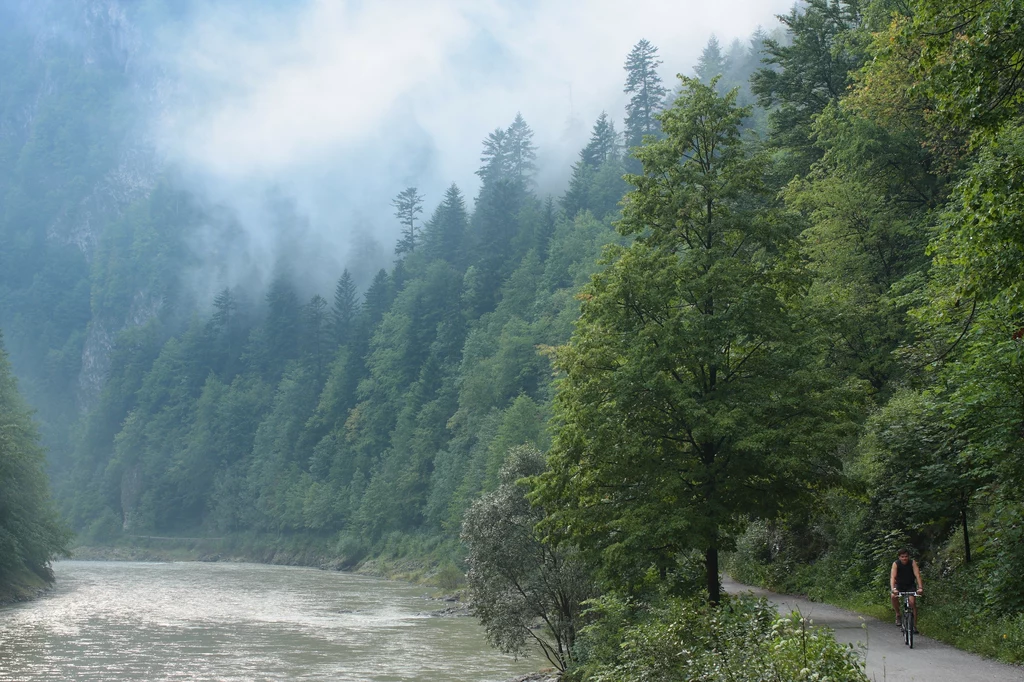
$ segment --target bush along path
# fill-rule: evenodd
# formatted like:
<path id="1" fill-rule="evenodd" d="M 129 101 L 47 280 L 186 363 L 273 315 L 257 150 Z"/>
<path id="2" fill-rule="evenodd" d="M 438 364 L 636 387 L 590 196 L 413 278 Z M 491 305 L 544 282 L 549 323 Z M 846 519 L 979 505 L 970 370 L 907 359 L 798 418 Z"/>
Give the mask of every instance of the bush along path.
<path id="1" fill-rule="evenodd" d="M 797 611 L 816 625 L 833 629 L 837 642 L 851 644 L 865 656 L 866 672 L 869 679 L 881 682 L 963 682 L 967 680 L 984 680 L 988 682 L 1018 682 L 1024 680 L 1024 668 L 996 662 L 965 652 L 922 635 L 916 636 L 913 651 L 906 646 L 897 626 L 892 623 L 863 616 L 854 612 L 792 595 L 784 595 L 736 582 L 727 576 L 723 576 L 724 592 L 735 594 L 747 592 L 766 598 L 783 614 Z M 923 600 L 920 607 L 922 622 L 927 620 L 927 604 Z"/>

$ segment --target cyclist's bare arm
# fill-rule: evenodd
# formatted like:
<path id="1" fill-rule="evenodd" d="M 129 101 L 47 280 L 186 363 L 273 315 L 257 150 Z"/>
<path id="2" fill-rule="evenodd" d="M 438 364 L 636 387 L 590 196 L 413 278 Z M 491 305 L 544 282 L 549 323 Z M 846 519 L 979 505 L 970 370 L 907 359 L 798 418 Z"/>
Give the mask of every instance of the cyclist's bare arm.
<path id="1" fill-rule="evenodd" d="M 923 585 L 918 565 L 916 560 L 912 560 L 912 564 L 913 570 L 917 584 L 917 588 L 918 593 L 923 593 Z"/>

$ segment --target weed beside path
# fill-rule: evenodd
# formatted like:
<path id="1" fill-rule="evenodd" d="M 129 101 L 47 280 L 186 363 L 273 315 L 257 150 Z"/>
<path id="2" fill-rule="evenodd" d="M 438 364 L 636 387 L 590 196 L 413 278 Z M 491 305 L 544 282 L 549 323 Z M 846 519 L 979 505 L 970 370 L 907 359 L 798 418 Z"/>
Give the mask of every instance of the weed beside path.
<path id="1" fill-rule="evenodd" d="M 964 682 L 968 680 L 984 680 L 988 682 L 1024 682 L 1024 668 L 994 661 L 958 649 L 924 635 L 917 637 L 913 651 L 906 647 L 897 627 L 888 619 L 882 620 L 830 605 L 811 601 L 802 597 L 774 593 L 764 589 L 741 584 L 726 576 L 722 582 L 727 593 L 738 593 L 748 591 L 768 599 L 782 614 L 798 611 L 815 625 L 827 627 L 834 631 L 837 641 L 857 648 L 865 658 L 866 672 L 869 678 L 881 682 Z"/>

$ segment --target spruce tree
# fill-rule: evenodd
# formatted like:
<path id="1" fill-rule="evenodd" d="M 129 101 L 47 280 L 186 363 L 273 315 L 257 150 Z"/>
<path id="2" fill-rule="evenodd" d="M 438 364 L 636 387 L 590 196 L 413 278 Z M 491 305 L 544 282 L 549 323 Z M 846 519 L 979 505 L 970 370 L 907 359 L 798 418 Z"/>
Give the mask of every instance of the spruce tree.
<path id="1" fill-rule="evenodd" d="M 428 222 L 424 230 L 424 249 L 429 259 L 442 259 L 457 267 L 462 267 L 465 261 L 464 242 L 468 225 L 468 215 L 462 194 L 457 185 L 453 182 L 446 191 L 443 199 Z"/>
<path id="2" fill-rule="evenodd" d="M 475 172 L 481 179 L 485 186 L 508 177 L 510 167 L 507 134 L 506 130 L 495 128 L 483 142 L 483 149 L 480 159 L 482 166 Z"/>
<path id="3" fill-rule="evenodd" d="M 511 179 L 521 183 L 529 182 L 536 170 L 536 147 L 532 144 L 533 132 L 518 111 L 515 118 L 506 131 L 506 143 L 508 170 Z"/>
<path id="4" fill-rule="evenodd" d="M 626 107 L 625 131 L 627 147 L 636 147 L 642 143 L 644 135 L 656 134 L 659 130 L 659 125 L 655 115 L 661 108 L 666 94 L 666 90 L 656 68 L 662 63 L 657 54 L 657 48 L 645 39 L 641 39 L 633 48 L 627 58 L 624 68 L 627 74 L 624 91 L 633 95 Z"/>
<path id="5" fill-rule="evenodd" d="M 579 159 L 573 166 L 569 186 L 561 201 L 562 206 L 568 216 L 572 217 L 584 209 L 594 209 L 591 193 L 591 188 L 598 170 L 605 162 L 618 158 L 619 148 L 619 136 L 606 112 L 602 112 L 592 128 L 592 133 L 587 145 L 581 150 Z"/>
<path id="6" fill-rule="evenodd" d="M 364 294 L 363 309 L 364 321 L 371 329 L 382 318 L 391 302 L 390 279 L 386 270 L 380 269 Z"/>
<path id="7" fill-rule="evenodd" d="M 707 44 L 704 48 L 695 68 L 695 74 L 700 81 L 705 84 L 709 84 L 714 77 L 725 74 L 727 67 L 719 42 L 716 36 L 713 33 Z"/>
<path id="8" fill-rule="evenodd" d="M 303 333 L 302 344 L 304 357 L 313 369 L 315 378 L 318 386 L 323 375 L 329 352 L 328 347 L 328 303 L 321 295 L 315 294 L 303 309 Z"/>
<path id="9" fill-rule="evenodd" d="M 822 154 L 822 150 L 815 146 L 812 134 L 812 120 L 847 92 L 854 71 L 863 63 L 864 55 L 851 38 L 852 32 L 861 22 L 860 3 L 856 0 L 809 0 L 804 9 L 793 8 L 789 14 L 779 17 L 789 30 L 791 41 L 788 45 L 770 38 L 764 40 L 765 66 L 751 76 L 751 88 L 760 106 L 773 111 L 770 115 L 770 143 L 797 152 L 799 164 L 792 171 L 803 175 Z"/>
<path id="10" fill-rule="evenodd" d="M 358 305 L 356 287 L 347 267 L 339 279 L 335 289 L 333 306 L 331 312 L 331 317 L 333 325 L 335 344 L 344 345 L 350 338 L 354 318 L 356 314 Z"/>
<path id="11" fill-rule="evenodd" d="M 409 187 L 399 193 L 392 203 L 396 210 L 394 214 L 402 226 L 401 236 L 395 248 L 395 253 L 400 256 L 405 254 L 414 252 L 420 241 L 419 227 L 417 225 L 417 215 L 422 212 L 423 197 L 418 194 L 417 188 Z"/>

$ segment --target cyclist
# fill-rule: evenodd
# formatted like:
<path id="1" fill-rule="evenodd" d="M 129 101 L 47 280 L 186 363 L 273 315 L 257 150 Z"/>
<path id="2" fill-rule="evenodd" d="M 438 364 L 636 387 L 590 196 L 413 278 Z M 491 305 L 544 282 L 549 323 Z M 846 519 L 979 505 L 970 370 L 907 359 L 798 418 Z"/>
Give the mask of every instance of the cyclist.
<path id="1" fill-rule="evenodd" d="M 896 616 L 895 621 L 897 625 L 901 625 L 901 618 L 898 592 L 916 591 L 917 596 L 924 592 L 918 565 L 916 561 L 910 558 L 909 550 L 903 547 L 897 551 L 898 560 L 893 562 L 890 574 L 891 600 Z M 913 612 L 915 625 L 918 621 L 917 614 L 916 596 L 910 596 L 910 602 Z"/>

